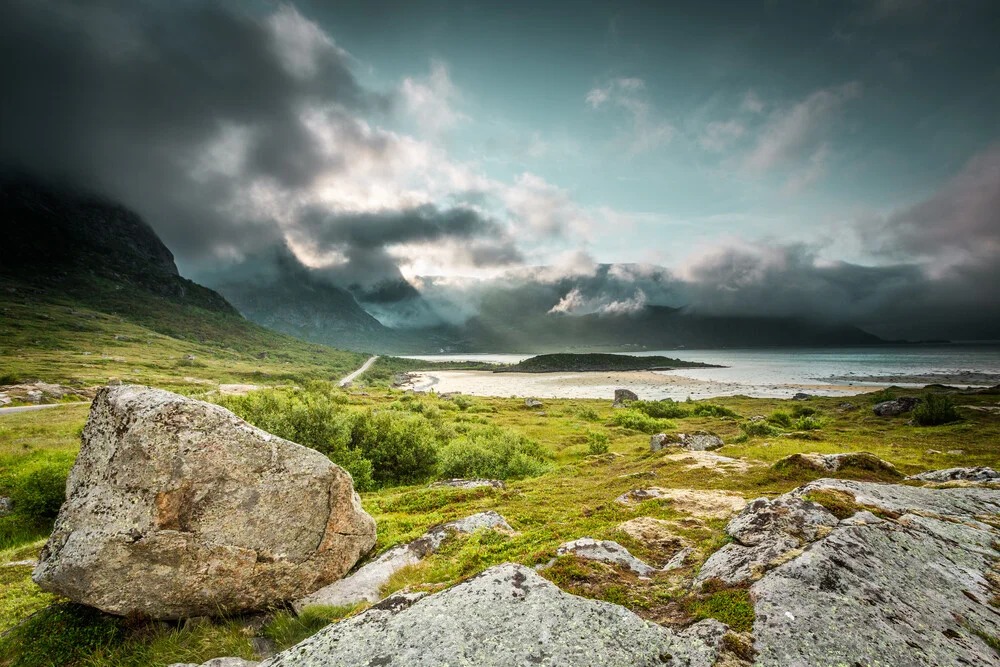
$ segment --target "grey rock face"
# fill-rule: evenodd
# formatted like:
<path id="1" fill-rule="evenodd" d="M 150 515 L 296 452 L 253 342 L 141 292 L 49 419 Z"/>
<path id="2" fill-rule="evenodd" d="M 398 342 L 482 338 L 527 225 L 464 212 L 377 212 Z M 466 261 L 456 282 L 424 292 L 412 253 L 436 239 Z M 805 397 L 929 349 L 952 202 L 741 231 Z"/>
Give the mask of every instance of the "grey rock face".
<path id="1" fill-rule="evenodd" d="M 803 392 L 799 392 L 792 395 L 792 400 L 801 401 L 808 400 L 812 396 Z"/>
<path id="2" fill-rule="evenodd" d="M 889 417 L 898 416 L 910 411 L 920 402 L 920 398 L 910 397 L 901 397 L 896 399 L 887 401 L 880 402 L 873 406 L 873 411 L 875 415 L 883 417 Z"/>
<path id="3" fill-rule="evenodd" d="M 825 665 L 1000 665 L 1000 657 L 977 633 L 1000 635 L 1000 619 L 987 602 L 997 592 L 991 582 L 997 554 L 992 546 L 999 536 L 997 530 L 976 518 L 1000 514 L 1000 491 L 976 487 L 943 489 L 825 479 L 808 484 L 779 499 L 797 498 L 819 489 L 851 494 L 857 503 L 898 518 L 883 520 L 864 510 L 836 525 L 829 533 L 804 548 L 803 552 L 768 572 L 750 588 L 756 611 L 754 630 L 758 664 L 798 666 Z"/>
<path id="4" fill-rule="evenodd" d="M 126 385 L 100 389 L 83 433 L 82 447 L 67 482 L 67 498 L 32 577 L 41 588 L 114 614 L 140 613 L 148 618 L 171 619 L 256 609 L 303 596 L 341 577 L 375 542 L 375 521 L 363 511 L 349 475 L 318 452 L 278 438 L 249 425 L 221 407 L 155 389 Z"/>
<path id="5" fill-rule="evenodd" d="M 407 566 L 416 564 L 429 554 L 436 552 L 452 533 L 471 533 L 481 529 L 494 529 L 509 532 L 513 532 L 503 517 L 493 511 L 487 511 L 431 528 L 427 533 L 410 543 L 396 546 L 388 550 L 377 559 L 363 566 L 353 573 L 293 603 L 294 610 L 299 611 L 311 605 L 348 606 L 364 601 L 374 602 L 380 599 L 380 590 L 396 572 Z"/>
<path id="6" fill-rule="evenodd" d="M 824 455 L 813 453 L 803 453 L 790 455 L 781 459 L 774 464 L 774 468 L 778 469 L 791 466 L 811 469 L 823 472 L 835 472 L 847 467 L 854 467 L 869 470 L 875 470 L 902 477 L 893 464 L 867 452 L 853 452 Z"/>
<path id="7" fill-rule="evenodd" d="M 700 570 L 697 579 L 700 583 L 716 577 L 730 584 L 748 582 L 763 576 L 764 572 L 792 552 L 828 533 L 839 521 L 821 505 L 786 495 L 772 500 L 761 497 L 750 502 L 742 512 L 727 525 L 726 532 L 735 540 L 710 556 Z"/>
<path id="8" fill-rule="evenodd" d="M 470 489 L 482 487 L 490 487 L 500 489 L 506 488 L 504 482 L 500 480 L 484 479 L 452 479 L 437 481 L 430 484 L 429 488 L 449 487 L 465 489 Z"/>
<path id="9" fill-rule="evenodd" d="M 542 664 L 557 667 L 601 666 L 614 667 L 708 667 L 715 663 L 726 626 L 714 621 L 704 621 L 682 632 L 675 632 L 644 620 L 621 606 L 569 595 L 528 568 L 504 563 L 443 592 L 412 601 L 394 595 L 359 615 L 332 625 L 299 644 L 261 663 L 261 667 L 330 667 L 407 666 L 436 667 L 465 665 L 481 667 Z"/>
<path id="10" fill-rule="evenodd" d="M 587 560 L 592 560 L 616 565 L 630 569 L 640 576 L 647 576 L 657 570 L 637 558 L 621 545 L 613 541 L 600 541 L 587 537 L 561 544 L 557 551 L 557 555 L 574 555 Z"/>
<path id="11" fill-rule="evenodd" d="M 543 403 L 541 401 L 534 398 L 525 398 L 525 406 L 529 408 L 538 408 L 542 407 Z"/>
<path id="12" fill-rule="evenodd" d="M 663 433 L 652 435 L 650 441 L 650 451 L 653 452 L 659 451 L 665 447 L 676 443 L 671 442 L 668 435 Z"/>
<path id="13" fill-rule="evenodd" d="M 680 443 L 683 448 L 693 451 L 711 451 L 722 447 L 724 443 L 720 437 L 712 434 L 699 432 L 694 434 L 680 434 Z"/>
<path id="14" fill-rule="evenodd" d="M 907 477 L 908 480 L 914 480 L 936 482 L 962 481 L 977 482 L 1000 481 L 1000 472 L 988 467 L 969 467 L 965 468 L 952 468 L 925 472 Z"/>
<path id="15" fill-rule="evenodd" d="M 615 390 L 613 403 L 612 407 L 624 407 L 628 402 L 640 400 L 638 396 L 635 392 L 627 389 L 620 388 Z"/>
<path id="16" fill-rule="evenodd" d="M 222 657 L 212 659 L 200 665 L 192 663 L 175 663 L 167 667 L 256 667 L 260 662 L 250 661 L 235 657 Z"/>

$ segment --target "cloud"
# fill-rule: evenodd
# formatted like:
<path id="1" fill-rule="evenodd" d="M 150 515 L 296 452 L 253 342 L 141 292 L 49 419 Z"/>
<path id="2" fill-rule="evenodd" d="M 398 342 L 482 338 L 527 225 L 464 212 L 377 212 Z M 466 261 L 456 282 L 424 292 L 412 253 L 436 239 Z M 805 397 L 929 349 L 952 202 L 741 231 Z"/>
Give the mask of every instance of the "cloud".
<path id="1" fill-rule="evenodd" d="M 432 60 L 431 71 L 427 79 L 405 78 L 401 86 L 401 95 L 407 111 L 424 131 L 431 135 L 437 135 L 470 118 L 454 108 L 460 97 L 458 91 L 452 82 L 447 64 L 440 60 Z"/>
<path id="2" fill-rule="evenodd" d="M 746 128 L 743 123 L 736 120 L 731 120 L 727 121 L 718 121 L 712 122 L 707 125 L 703 134 L 699 139 L 700 145 L 706 150 L 714 152 L 722 152 L 733 142 L 741 137 L 744 133 Z"/>
<path id="3" fill-rule="evenodd" d="M 802 101 L 773 113 L 754 150 L 745 159 L 745 166 L 752 171 L 764 172 L 814 154 L 817 144 L 823 139 L 830 121 L 844 105 L 862 94 L 862 85 L 855 81 L 814 92 Z"/>
<path id="4" fill-rule="evenodd" d="M 533 173 L 524 173 L 516 177 L 513 186 L 502 188 L 499 192 L 504 204 L 514 218 L 514 225 L 523 228 L 526 233 L 548 237 L 573 236 L 579 238 L 589 236 L 596 224 L 592 216 L 573 201 L 569 191 L 554 185 Z"/>
<path id="5" fill-rule="evenodd" d="M 646 86 L 644 80 L 637 78 L 617 78 L 609 81 L 602 87 L 593 88 L 586 95 L 586 102 L 594 109 L 599 109 L 605 106 L 613 106 L 623 109 L 629 116 L 629 125 L 622 140 L 630 154 L 634 155 L 655 149 L 670 142 L 676 134 L 676 127 L 656 115 L 645 95 Z"/>
<path id="6" fill-rule="evenodd" d="M 754 90 L 748 90 L 745 94 L 741 103 L 740 110 L 754 114 L 762 113 L 765 106 Z"/>
<path id="7" fill-rule="evenodd" d="M 829 151 L 827 143 L 822 143 L 810 157 L 807 164 L 800 170 L 794 172 L 789 178 L 784 189 L 786 194 L 795 194 L 804 190 L 825 176 Z"/>

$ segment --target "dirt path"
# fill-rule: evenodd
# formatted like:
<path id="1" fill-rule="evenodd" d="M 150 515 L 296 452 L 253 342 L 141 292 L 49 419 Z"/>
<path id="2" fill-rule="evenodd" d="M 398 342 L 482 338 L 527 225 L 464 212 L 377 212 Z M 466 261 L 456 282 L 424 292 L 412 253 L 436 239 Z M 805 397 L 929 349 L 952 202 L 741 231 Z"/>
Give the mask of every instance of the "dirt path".
<path id="1" fill-rule="evenodd" d="M 359 376 L 369 369 L 372 364 L 379 358 L 377 354 L 369 358 L 361 367 L 344 378 L 339 382 L 339 386 L 343 387 L 349 384 Z"/>

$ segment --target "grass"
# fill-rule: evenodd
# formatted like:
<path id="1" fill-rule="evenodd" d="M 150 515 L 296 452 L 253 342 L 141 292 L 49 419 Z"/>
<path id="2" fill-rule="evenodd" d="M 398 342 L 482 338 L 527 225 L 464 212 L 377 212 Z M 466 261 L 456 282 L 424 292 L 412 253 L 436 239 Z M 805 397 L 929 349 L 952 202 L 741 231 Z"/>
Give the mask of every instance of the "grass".
<path id="1" fill-rule="evenodd" d="M 752 608 L 743 589 L 690 590 L 690 576 L 706 556 L 725 542 L 725 519 L 705 519 L 669 502 L 649 501 L 636 506 L 620 506 L 613 499 L 628 490 L 648 486 L 733 490 L 749 498 L 779 494 L 825 474 L 793 467 L 776 471 L 770 466 L 788 454 L 868 451 L 894 464 L 904 474 L 961 465 L 1000 465 L 1000 417 L 986 412 L 969 411 L 962 421 L 929 427 L 907 425 L 908 417 L 878 418 L 869 409 L 839 411 L 839 398 L 812 398 L 808 407 L 816 411 L 793 419 L 822 419 L 822 429 L 808 432 L 813 440 L 798 440 L 767 421 L 767 432 L 747 434 L 735 415 L 794 413 L 791 401 L 734 397 L 715 399 L 707 411 L 689 405 L 689 414 L 670 422 L 654 420 L 641 412 L 611 408 L 611 400 L 547 399 L 545 416 L 523 408 L 523 400 L 506 398 L 443 398 L 433 395 L 412 397 L 384 388 L 372 388 L 363 396 L 323 384 L 333 410 L 354 414 L 388 412 L 427 421 L 438 447 L 442 449 L 479 431 L 494 428 L 544 452 L 541 475 L 508 480 L 506 489 L 427 488 L 424 483 L 385 487 L 361 494 L 363 506 L 378 522 L 378 540 L 370 558 L 424 533 L 430 526 L 490 509 L 501 513 L 517 532 L 512 535 L 487 532 L 449 540 L 438 553 L 395 575 L 383 593 L 405 588 L 434 591 L 509 560 L 531 566 L 552 560 L 560 543 L 585 536 L 619 541 L 645 561 L 661 566 L 672 555 L 626 539 L 617 526 L 640 515 L 671 521 L 699 553 L 689 567 L 645 581 L 620 571 L 564 557 L 543 574 L 568 591 L 621 604 L 656 623 L 679 624 L 703 617 L 719 618 L 741 632 L 752 625 Z M 52 638 L 15 633 L 0 640 L 0 665 L 31 665 L 29 644 L 63 652 L 64 664 L 104 667 L 199 662 L 221 655 L 253 656 L 248 636 L 235 619 L 223 620 L 195 628 L 154 624 L 131 625 L 82 612 L 71 618 L 61 609 Z M 43 411 L 0 416 L 0 467 L 30 466 L 48 456 L 72 456 L 79 444 L 79 431 L 86 417 L 86 407 L 73 405 Z M 661 431 L 714 431 L 728 443 L 716 453 L 755 462 L 745 473 L 696 468 L 668 451 L 650 453 L 645 421 L 633 423 L 631 419 L 652 420 Z M 56 600 L 30 583 L 30 567 L 0 569 L 0 629 L 10 628 Z M 352 611 L 319 609 L 297 618 L 279 610 L 264 634 L 289 643 Z M 39 530 L 21 536 L 21 546 L 0 552 L 0 562 L 32 558 L 41 545 Z M 852 498 L 815 497 L 838 516 L 855 510 Z M 962 405 L 990 404 L 995 396 L 963 395 Z M 865 480 L 871 471 L 849 469 L 842 474 Z M 962 454 L 928 454 L 959 449 Z M 871 405 L 864 396 L 856 404 Z"/>

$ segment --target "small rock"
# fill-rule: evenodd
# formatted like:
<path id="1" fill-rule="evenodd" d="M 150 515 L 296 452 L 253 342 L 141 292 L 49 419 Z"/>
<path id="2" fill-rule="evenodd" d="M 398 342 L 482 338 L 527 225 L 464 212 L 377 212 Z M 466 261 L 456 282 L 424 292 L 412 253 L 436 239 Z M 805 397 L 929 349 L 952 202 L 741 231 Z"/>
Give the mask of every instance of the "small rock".
<path id="1" fill-rule="evenodd" d="M 559 556 L 574 555 L 584 559 L 614 564 L 631 570 L 641 576 L 647 576 L 657 570 L 635 557 L 626 549 L 616 542 L 607 540 L 601 541 L 586 537 L 562 544 L 556 551 Z"/>
<path id="2" fill-rule="evenodd" d="M 946 451 L 946 454 L 949 455 L 956 456 L 960 456 L 965 454 L 965 450 L 959 449 L 952 449 L 954 450 L 950 450 Z"/>
<path id="3" fill-rule="evenodd" d="M 620 388 L 615 390 L 613 403 L 612 407 L 615 408 L 625 407 L 628 402 L 640 400 L 635 392 L 627 389 Z"/>
<path id="4" fill-rule="evenodd" d="M 174 663 L 168 667 L 255 667 L 262 664 L 258 662 L 245 660 L 237 657 L 223 657 L 212 659 L 200 665 L 193 663 Z"/>
<path id="5" fill-rule="evenodd" d="M 196 355 L 186 355 L 185 358 L 185 360 L 192 361 L 196 360 Z"/>
<path id="6" fill-rule="evenodd" d="M 12 399 L 5 393 L 0 393 L 0 407 L 8 406 L 12 403 Z"/>
<path id="7" fill-rule="evenodd" d="M 963 481 L 978 482 L 984 482 L 1000 480 L 1000 472 L 988 467 L 959 467 L 930 471 L 909 476 L 905 479 L 935 482 Z"/>
<path id="8" fill-rule="evenodd" d="M 431 488 L 448 487 L 464 489 L 470 489 L 482 487 L 490 487 L 498 489 L 506 489 L 505 484 L 502 480 L 484 479 L 479 478 L 471 479 L 456 479 L 439 480 L 428 485 Z"/>
<path id="9" fill-rule="evenodd" d="M 723 447 L 724 443 L 722 439 L 716 435 L 705 432 L 697 432 L 693 434 L 680 434 L 679 438 L 682 447 L 692 451 L 710 451 Z"/>
<path id="10" fill-rule="evenodd" d="M 767 417 L 763 415 L 754 415 L 749 418 L 749 421 L 754 422 L 761 422 L 766 421 Z"/>
<path id="11" fill-rule="evenodd" d="M 808 400 L 812 396 L 802 392 L 798 392 L 792 396 L 791 400 L 801 401 Z"/>
<path id="12" fill-rule="evenodd" d="M 875 415 L 883 417 L 891 417 L 898 416 L 910 411 L 920 402 L 920 398 L 910 397 L 902 397 L 895 399 L 878 403 L 873 406 L 873 411 Z"/>
<path id="13" fill-rule="evenodd" d="M 844 411 L 851 411 L 857 409 L 854 403 L 848 402 L 842 402 L 838 404 L 838 408 Z"/>
<path id="14" fill-rule="evenodd" d="M 925 453 L 929 455 L 939 455 L 943 453 L 939 450 L 933 449 L 927 449 Z"/>
<path id="15" fill-rule="evenodd" d="M 662 569 L 662 571 L 670 571 L 684 567 L 689 559 L 695 554 L 695 550 L 690 547 L 684 547 L 675 554 L 671 558 Z"/>
<path id="16" fill-rule="evenodd" d="M 525 406 L 529 408 L 539 408 L 543 406 L 542 402 L 534 398 L 525 398 Z"/>
<path id="17" fill-rule="evenodd" d="M 271 638 L 256 636 L 250 640 L 255 654 L 263 659 L 271 657 L 278 652 L 278 646 Z"/>

